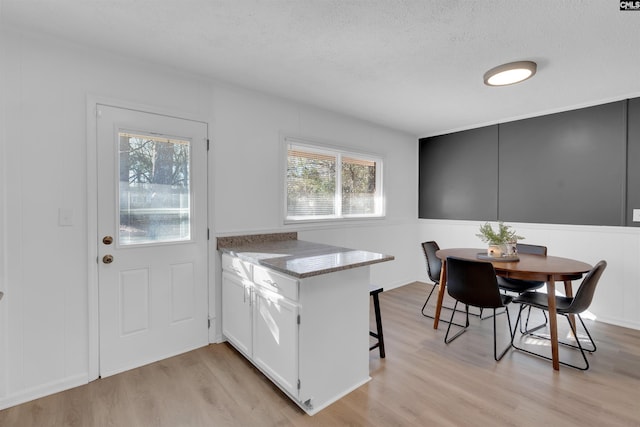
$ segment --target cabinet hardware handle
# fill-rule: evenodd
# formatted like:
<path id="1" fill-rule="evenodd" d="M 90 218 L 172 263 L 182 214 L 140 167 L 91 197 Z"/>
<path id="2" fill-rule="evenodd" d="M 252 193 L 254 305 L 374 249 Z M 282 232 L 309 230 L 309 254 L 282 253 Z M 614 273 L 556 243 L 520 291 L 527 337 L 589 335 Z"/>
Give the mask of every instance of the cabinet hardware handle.
<path id="1" fill-rule="evenodd" d="M 277 288 L 279 287 L 277 282 L 275 282 L 269 279 L 265 279 L 264 281 L 265 283 L 274 287 Z"/>

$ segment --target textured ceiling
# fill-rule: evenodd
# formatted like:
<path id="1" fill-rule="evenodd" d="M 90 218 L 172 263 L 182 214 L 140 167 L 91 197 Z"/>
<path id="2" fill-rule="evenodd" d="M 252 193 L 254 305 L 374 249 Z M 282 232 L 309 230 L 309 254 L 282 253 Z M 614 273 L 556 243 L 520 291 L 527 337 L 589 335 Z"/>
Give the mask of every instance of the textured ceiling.
<path id="1" fill-rule="evenodd" d="M 0 0 L 0 25 L 43 33 L 126 55 L 130 55 L 308 103 L 423 136 L 435 134 L 640 95 L 640 12 L 620 12 L 618 0 L 483 0 L 451 1 L 437 0 L 109 0 Z M 482 78 L 486 70 L 500 64 L 525 59 L 538 62 L 538 75 L 522 84 L 499 88 L 485 87 Z"/>

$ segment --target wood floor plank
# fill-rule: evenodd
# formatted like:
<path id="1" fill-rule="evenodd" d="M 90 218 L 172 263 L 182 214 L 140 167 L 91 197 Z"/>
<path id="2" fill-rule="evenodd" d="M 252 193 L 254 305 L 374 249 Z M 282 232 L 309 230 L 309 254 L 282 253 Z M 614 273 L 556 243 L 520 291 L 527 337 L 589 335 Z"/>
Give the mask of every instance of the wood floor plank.
<path id="1" fill-rule="evenodd" d="M 512 350 L 499 363 L 493 360 L 492 321 L 471 317 L 471 329 L 447 346 L 443 341 L 447 323 L 441 323 L 440 330 L 432 330 L 433 321 L 419 313 L 430 285 L 417 282 L 380 294 L 387 359 L 380 359 L 377 350 L 370 352 L 369 366 L 372 380 L 315 415 L 309 417 L 229 344 L 216 344 L 129 371 L 60 393 L 0 411 L 0 426 L 40 427 L 45 426 L 132 426 L 373 426 L 557 426 L 640 426 L 640 331 L 623 328 L 592 321 L 585 321 L 598 345 L 598 351 L 588 357 L 592 368 L 585 372 L 563 367 L 554 372 L 549 361 Z M 499 339 L 507 339 L 506 319 L 498 316 Z M 562 348 L 561 356 L 577 361 L 578 352 Z M 559 319 L 560 337 L 568 337 L 568 327 Z M 530 343 L 543 351 L 549 346 L 540 340 Z M 443 309 L 443 316 L 449 316 L 449 311 Z"/>

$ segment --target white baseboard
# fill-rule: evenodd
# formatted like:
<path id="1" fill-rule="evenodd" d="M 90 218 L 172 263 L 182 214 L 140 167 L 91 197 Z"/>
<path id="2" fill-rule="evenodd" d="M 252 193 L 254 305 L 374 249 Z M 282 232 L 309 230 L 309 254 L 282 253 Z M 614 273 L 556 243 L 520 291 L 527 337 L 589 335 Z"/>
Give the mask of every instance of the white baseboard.
<path id="1" fill-rule="evenodd" d="M 294 399 L 294 402 L 304 410 L 309 415 L 314 415 L 323 409 L 334 403 L 353 391 L 365 384 L 369 382 L 373 378 L 368 377 L 362 381 L 343 391 L 337 394 L 321 405 L 316 407 L 310 408 L 306 408 L 303 403 L 297 401 L 297 399 Z"/>
<path id="2" fill-rule="evenodd" d="M 84 385 L 88 383 L 88 373 L 83 373 L 56 381 L 41 385 L 14 393 L 0 399 L 0 410 L 53 394 L 79 386 Z"/>
<path id="3" fill-rule="evenodd" d="M 601 317 L 597 317 L 596 320 L 601 322 L 631 329 L 640 330 L 640 323 L 636 322 L 631 322 L 627 320 L 623 319 L 615 318 Z"/>

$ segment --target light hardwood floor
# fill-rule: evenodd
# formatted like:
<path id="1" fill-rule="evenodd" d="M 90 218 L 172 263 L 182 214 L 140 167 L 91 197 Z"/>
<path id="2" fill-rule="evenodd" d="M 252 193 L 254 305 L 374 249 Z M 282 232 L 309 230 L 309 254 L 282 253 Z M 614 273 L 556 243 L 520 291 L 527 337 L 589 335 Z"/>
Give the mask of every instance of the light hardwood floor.
<path id="1" fill-rule="evenodd" d="M 589 357 L 591 369 L 585 372 L 563 367 L 557 372 L 552 371 L 551 362 L 512 350 L 499 363 L 492 360 L 492 321 L 471 318 L 472 328 L 448 346 L 443 343 L 446 323 L 438 331 L 432 329 L 432 320 L 419 314 L 429 285 L 414 283 L 380 294 L 387 358 L 380 360 L 377 350 L 370 353 L 371 381 L 312 417 L 305 414 L 256 369 L 227 344 L 216 344 L 60 393 L 0 411 L 0 426 L 302 426 L 633 426 L 640 426 L 640 331 L 587 321 L 599 350 Z M 502 338 L 507 339 L 505 316 L 498 316 L 498 329 L 504 331 Z M 562 351 L 562 357 L 575 356 L 575 351 Z M 563 328 L 567 325 L 561 317 L 558 323 Z M 566 329 L 561 329 L 561 336 L 566 335 Z"/>

